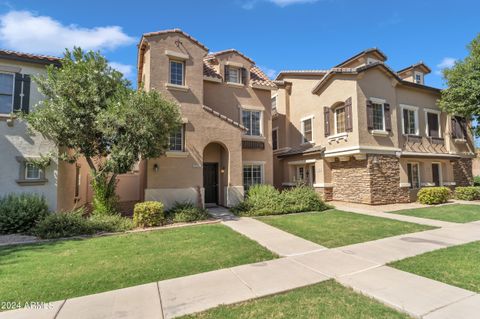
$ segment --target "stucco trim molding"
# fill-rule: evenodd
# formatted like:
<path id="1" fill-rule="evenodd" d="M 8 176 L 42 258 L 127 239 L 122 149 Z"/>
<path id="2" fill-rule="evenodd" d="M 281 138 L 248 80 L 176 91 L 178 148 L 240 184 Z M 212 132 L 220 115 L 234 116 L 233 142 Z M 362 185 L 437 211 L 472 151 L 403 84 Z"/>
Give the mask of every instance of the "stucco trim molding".
<path id="1" fill-rule="evenodd" d="M 166 157 L 177 158 L 185 158 L 189 156 L 189 154 L 188 152 L 176 151 L 168 151 L 166 152 L 165 153 Z"/>
<path id="2" fill-rule="evenodd" d="M 304 160 L 300 160 L 287 162 L 288 165 L 296 165 L 311 164 L 316 163 L 316 159 L 308 159 Z"/>
<path id="3" fill-rule="evenodd" d="M 170 90 L 174 90 L 186 92 L 189 91 L 189 87 L 188 86 L 172 84 L 170 83 L 165 83 L 165 87 Z"/>
<path id="4" fill-rule="evenodd" d="M 268 86 L 257 84 L 254 83 L 250 85 L 253 89 L 257 89 L 264 90 L 273 91 L 277 89 L 269 86 Z"/>
<path id="5" fill-rule="evenodd" d="M 17 73 L 21 73 L 22 68 L 21 67 L 5 65 L 0 65 L 0 72 Z"/>
<path id="6" fill-rule="evenodd" d="M 365 147 L 355 146 L 355 147 L 335 149 L 329 150 L 324 152 L 326 158 L 331 157 L 335 157 L 348 155 L 352 155 L 360 153 L 371 154 L 394 155 L 398 152 L 401 152 L 401 149 L 397 148 L 383 147 Z"/>
<path id="7" fill-rule="evenodd" d="M 165 50 L 165 55 L 167 55 L 169 57 L 184 60 L 188 60 L 189 58 L 190 57 L 186 54 L 181 52 L 178 52 L 170 50 Z"/>
<path id="8" fill-rule="evenodd" d="M 414 157 L 433 158 L 460 158 L 460 156 L 459 155 L 440 153 L 429 153 L 411 152 L 401 152 L 400 158 L 401 157 Z"/>
<path id="9" fill-rule="evenodd" d="M 213 77 L 205 76 L 203 76 L 203 78 L 206 82 L 207 81 L 218 83 L 222 83 L 222 79 Z"/>

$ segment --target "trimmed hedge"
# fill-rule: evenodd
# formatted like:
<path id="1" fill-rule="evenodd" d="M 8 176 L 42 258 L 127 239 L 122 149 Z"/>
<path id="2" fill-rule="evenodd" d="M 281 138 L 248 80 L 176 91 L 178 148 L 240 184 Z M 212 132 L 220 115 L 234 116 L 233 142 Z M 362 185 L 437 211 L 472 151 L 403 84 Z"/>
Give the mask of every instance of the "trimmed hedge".
<path id="1" fill-rule="evenodd" d="M 34 194 L 23 193 L 21 194 L 10 194 L 0 198 L 0 234 L 27 233 L 49 214 L 49 209 L 44 197 Z"/>
<path id="2" fill-rule="evenodd" d="M 134 210 L 133 221 L 135 226 L 140 227 L 151 227 L 164 225 L 167 221 L 164 212 L 164 207 L 162 203 L 157 201 L 148 201 L 135 204 Z"/>
<path id="3" fill-rule="evenodd" d="M 280 192 L 271 185 L 255 185 L 250 188 L 244 201 L 234 206 L 231 210 L 234 214 L 244 216 L 259 216 L 283 214 L 316 211 L 320 211 L 330 208 L 322 200 L 312 187 L 304 186 L 303 185 Z"/>
<path id="4" fill-rule="evenodd" d="M 176 202 L 172 208 L 167 212 L 168 218 L 175 222 L 191 222 L 208 219 L 209 216 L 206 209 L 200 208 L 196 206 L 190 202 Z"/>
<path id="5" fill-rule="evenodd" d="M 451 192 L 449 188 L 445 187 L 428 187 L 424 188 L 421 188 L 417 194 L 418 200 L 420 203 L 430 205 L 434 205 L 438 204 L 445 203 L 447 202 L 451 195 Z"/>
<path id="6" fill-rule="evenodd" d="M 480 187 L 474 186 L 468 186 L 466 187 L 456 187 L 455 190 L 455 198 L 457 199 L 470 201 L 480 199 Z"/>

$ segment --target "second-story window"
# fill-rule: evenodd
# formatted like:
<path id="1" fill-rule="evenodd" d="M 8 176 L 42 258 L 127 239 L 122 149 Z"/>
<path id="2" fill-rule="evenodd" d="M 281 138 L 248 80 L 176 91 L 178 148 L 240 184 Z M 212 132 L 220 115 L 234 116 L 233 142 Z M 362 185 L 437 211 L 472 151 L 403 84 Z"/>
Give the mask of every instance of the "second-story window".
<path id="1" fill-rule="evenodd" d="M 345 107 L 340 107 L 336 109 L 335 110 L 335 133 L 337 134 L 346 132 L 346 126 Z"/>
<path id="2" fill-rule="evenodd" d="M 423 73 L 419 72 L 414 72 L 414 82 L 418 84 L 423 84 Z"/>
<path id="3" fill-rule="evenodd" d="M 169 140 L 169 150 L 172 151 L 178 151 L 180 152 L 184 150 L 184 129 L 183 125 L 170 135 Z"/>
<path id="4" fill-rule="evenodd" d="M 384 109 L 384 105 L 379 103 L 372 103 L 373 119 L 373 129 L 376 130 L 380 130 L 384 131 L 385 129 L 385 122 Z"/>
<path id="5" fill-rule="evenodd" d="M 403 133 L 407 135 L 416 135 L 418 134 L 417 129 L 418 125 L 417 124 L 417 118 L 416 111 L 412 109 L 404 108 L 403 111 Z"/>
<path id="6" fill-rule="evenodd" d="M 430 137 L 440 137 L 440 126 L 439 122 L 440 114 L 431 112 L 427 112 L 426 114 L 427 130 L 427 135 Z"/>
<path id="7" fill-rule="evenodd" d="M 261 111 L 243 110 L 242 111 L 242 123 L 248 130 L 245 135 L 254 136 L 261 136 Z"/>
<path id="8" fill-rule="evenodd" d="M 185 85 L 185 64 L 183 61 L 171 60 L 170 61 L 170 83 L 176 85 L 181 85 L 181 86 Z"/>
<path id="9" fill-rule="evenodd" d="M 14 78 L 13 74 L 4 73 L 0 73 L 0 114 L 10 114 L 13 110 L 13 96 Z"/>
<path id="10" fill-rule="evenodd" d="M 309 118 L 302 120 L 301 126 L 302 132 L 302 142 L 305 143 L 309 143 L 313 141 L 313 139 L 312 118 Z"/>

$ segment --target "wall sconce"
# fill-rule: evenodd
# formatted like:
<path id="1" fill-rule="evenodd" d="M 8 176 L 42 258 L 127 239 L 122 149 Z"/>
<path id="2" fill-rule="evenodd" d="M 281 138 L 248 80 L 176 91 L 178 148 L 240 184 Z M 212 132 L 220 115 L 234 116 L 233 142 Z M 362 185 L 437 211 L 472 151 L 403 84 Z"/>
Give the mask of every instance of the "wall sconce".
<path id="1" fill-rule="evenodd" d="M 159 168 L 158 164 L 156 162 L 153 166 L 154 171 L 157 172 L 158 172 Z"/>
<path id="2" fill-rule="evenodd" d="M 223 174 L 225 173 L 225 167 L 223 167 L 220 169 L 220 173 Z"/>

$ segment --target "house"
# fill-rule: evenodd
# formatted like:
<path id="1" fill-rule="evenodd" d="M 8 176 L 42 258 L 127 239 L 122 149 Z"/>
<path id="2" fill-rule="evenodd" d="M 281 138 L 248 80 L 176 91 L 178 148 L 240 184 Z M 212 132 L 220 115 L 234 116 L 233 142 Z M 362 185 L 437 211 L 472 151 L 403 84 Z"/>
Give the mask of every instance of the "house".
<path id="1" fill-rule="evenodd" d="M 419 188 L 427 186 L 441 186 L 470 185 L 472 181 L 472 159 L 474 152 L 472 135 L 464 118 L 449 115 L 439 109 L 437 103 L 441 90 L 425 85 L 424 78 L 431 71 L 423 62 L 417 63 L 396 72 L 386 64 L 387 56 L 378 49 L 374 48 L 363 51 L 328 70 L 301 70 L 280 72 L 275 81 L 279 89 L 272 93 L 273 116 L 272 133 L 274 160 L 274 185 L 279 188 L 292 186 L 299 182 L 310 184 L 328 200 L 337 200 L 373 204 L 382 204 L 414 201 Z"/>
<path id="2" fill-rule="evenodd" d="M 57 209 L 58 175 L 58 161 L 56 157 L 57 152 L 55 146 L 40 135 L 28 133 L 26 123 L 18 119 L 15 113 L 22 111 L 27 113 L 43 98 L 32 78 L 33 75 L 44 74 L 46 65 L 59 65 L 59 59 L 55 57 L 29 54 L 5 50 L 0 50 L 0 160 L 1 164 L 0 169 L 0 196 L 12 193 L 36 193 L 44 196 L 51 210 Z M 48 165 L 43 168 L 33 164 L 31 160 L 37 160 L 43 157 L 47 159 L 51 157 Z"/>
<path id="3" fill-rule="evenodd" d="M 261 183 L 273 184 L 273 161 L 271 133 L 271 93 L 276 87 L 256 65 L 252 59 L 234 49 L 211 53 L 205 45 L 179 29 L 175 29 L 143 34 L 139 44 L 138 59 L 138 86 L 146 90 L 157 90 L 180 106 L 183 125 L 177 132 L 170 137 L 170 147 L 164 156 L 143 162 L 144 194 L 145 200 L 159 200 L 169 207 L 175 203 L 188 201 L 200 205 L 216 205 L 231 206 L 243 199 L 244 193 L 251 185 Z"/>

